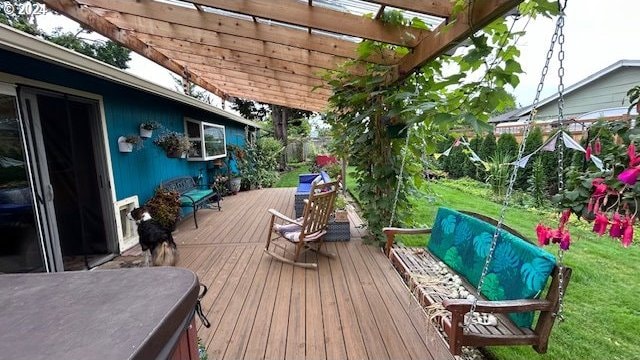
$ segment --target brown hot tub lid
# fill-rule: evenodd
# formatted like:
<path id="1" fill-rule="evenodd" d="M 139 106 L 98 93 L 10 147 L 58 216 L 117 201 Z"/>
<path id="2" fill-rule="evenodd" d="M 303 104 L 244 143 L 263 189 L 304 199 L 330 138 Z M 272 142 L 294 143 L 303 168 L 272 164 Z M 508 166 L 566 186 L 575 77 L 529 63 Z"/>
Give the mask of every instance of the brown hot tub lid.
<path id="1" fill-rule="evenodd" d="M 0 275 L 0 357 L 7 359 L 144 359 L 168 358 L 179 335 L 189 323 L 193 315 L 199 288 L 197 276 L 187 269 L 167 267 L 152 268 L 72 272 L 45 274 L 22 274 Z"/>

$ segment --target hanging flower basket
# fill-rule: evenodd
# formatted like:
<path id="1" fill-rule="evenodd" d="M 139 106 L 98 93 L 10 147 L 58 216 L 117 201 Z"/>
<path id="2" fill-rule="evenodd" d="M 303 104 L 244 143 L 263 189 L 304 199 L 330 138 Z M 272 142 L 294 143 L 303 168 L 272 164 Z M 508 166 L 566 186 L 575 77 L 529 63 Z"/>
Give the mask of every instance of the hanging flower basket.
<path id="1" fill-rule="evenodd" d="M 143 122 L 142 124 L 141 122 L 139 129 L 141 139 L 142 138 L 149 138 L 153 135 L 153 130 L 156 129 L 160 128 L 160 125 L 156 122 Z"/>
<path id="2" fill-rule="evenodd" d="M 118 139 L 118 145 L 119 151 L 125 153 L 132 152 L 135 146 L 141 147 L 142 141 L 142 140 L 139 136 L 135 135 L 128 135 L 126 136 L 120 136 Z"/>
<path id="3" fill-rule="evenodd" d="M 175 132 L 167 132 L 162 134 L 157 138 L 153 142 L 164 150 L 168 158 L 185 158 L 187 153 L 191 149 L 192 145 L 191 141 L 183 134 Z"/>

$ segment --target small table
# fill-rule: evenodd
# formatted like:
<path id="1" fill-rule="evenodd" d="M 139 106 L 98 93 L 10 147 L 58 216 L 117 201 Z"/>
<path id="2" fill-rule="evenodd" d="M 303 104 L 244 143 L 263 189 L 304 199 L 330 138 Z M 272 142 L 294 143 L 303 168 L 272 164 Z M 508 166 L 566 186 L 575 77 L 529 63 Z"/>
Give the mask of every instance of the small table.
<path id="1" fill-rule="evenodd" d="M 40 274 L 18 274 L 0 275 L 0 332 L 0 357 L 8 359 L 119 359 L 198 359 L 197 336 L 194 321 L 194 313 L 199 287 L 197 276 L 191 270 L 168 267 L 105 270 Z"/>

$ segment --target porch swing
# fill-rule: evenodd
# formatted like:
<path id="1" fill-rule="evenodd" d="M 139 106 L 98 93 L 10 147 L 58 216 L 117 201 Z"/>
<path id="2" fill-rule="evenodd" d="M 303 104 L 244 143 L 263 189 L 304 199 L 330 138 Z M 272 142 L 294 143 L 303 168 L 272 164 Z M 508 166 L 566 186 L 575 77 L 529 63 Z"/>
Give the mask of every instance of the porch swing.
<path id="1" fill-rule="evenodd" d="M 551 330 L 556 319 L 563 320 L 563 298 L 571 276 L 571 269 L 563 265 L 563 247 L 559 251 L 557 258 L 535 246 L 519 233 L 503 224 L 519 168 L 516 164 L 522 159 L 531 124 L 535 118 L 540 96 L 556 43 L 559 44 L 558 99 L 559 123 L 563 125 L 564 89 L 563 79 L 564 39 L 563 29 L 566 3 L 559 0 L 558 5 L 560 12 L 530 114 L 525 123 L 523 138 L 512 171 L 498 221 L 477 213 L 439 208 L 432 228 L 410 229 L 392 227 L 402 179 L 411 128 L 407 129 L 406 139 L 389 227 L 382 229 L 387 238 L 385 252 L 404 278 L 422 305 L 426 307 L 429 318 L 435 323 L 453 355 L 461 355 L 463 346 L 531 345 L 539 353 L 546 353 Z M 395 235 L 415 235 L 430 234 L 430 239 L 426 248 L 410 248 L 394 245 Z M 559 149 L 559 191 L 563 189 L 563 141 L 558 141 L 556 145 Z M 546 296 L 541 296 L 547 287 Z"/>

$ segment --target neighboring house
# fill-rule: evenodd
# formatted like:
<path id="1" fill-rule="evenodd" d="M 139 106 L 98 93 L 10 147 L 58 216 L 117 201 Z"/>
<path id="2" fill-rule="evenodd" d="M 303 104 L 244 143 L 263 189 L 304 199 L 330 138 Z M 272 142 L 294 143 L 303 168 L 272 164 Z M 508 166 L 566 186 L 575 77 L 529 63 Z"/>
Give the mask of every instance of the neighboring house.
<path id="1" fill-rule="evenodd" d="M 566 120 L 576 120 L 580 123 L 570 121 L 569 130 L 575 133 L 579 132 L 588 127 L 590 123 L 600 118 L 620 119 L 627 112 L 628 102 L 625 95 L 629 89 L 640 84 L 640 60 L 621 60 L 566 88 L 564 94 L 564 115 Z M 490 119 L 489 122 L 496 124 L 496 134 L 507 132 L 518 134 L 522 131 L 522 124 L 529 116 L 532 109 L 530 105 L 513 112 Z M 557 121 L 558 113 L 558 106 L 557 101 L 560 95 L 556 94 L 540 101 L 535 121 L 541 124 L 549 124 Z"/>
<path id="2" fill-rule="evenodd" d="M 148 200 L 161 182 L 174 177 L 204 175 L 204 183 L 208 182 L 206 170 L 212 167 L 212 160 L 226 157 L 226 144 L 244 146 L 246 132 L 253 136 L 259 127 L 256 123 L 208 105 L 188 96 L 169 90 L 92 59 L 39 39 L 0 25 L 0 156 L 3 160 L 0 175 L 0 272 L 63 271 L 68 260 L 92 265 L 114 256 L 135 243 L 136 237 L 125 215 L 131 208 Z M 120 153 L 117 138 L 130 134 L 138 134 L 140 122 L 155 121 L 170 131 L 185 132 L 188 121 L 196 129 L 210 129 L 218 151 L 205 159 L 182 159 L 168 158 L 163 150 L 152 142 L 158 132 L 144 142 L 144 148 L 128 153 Z M 205 139 L 191 138 L 197 142 Z"/>

